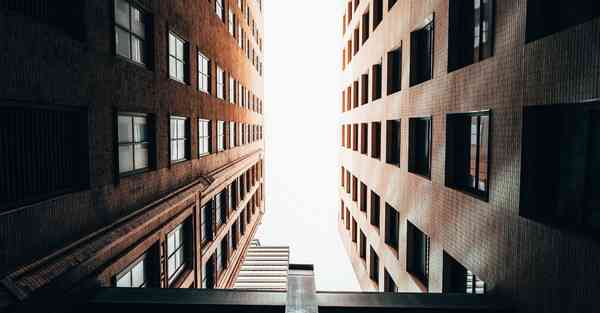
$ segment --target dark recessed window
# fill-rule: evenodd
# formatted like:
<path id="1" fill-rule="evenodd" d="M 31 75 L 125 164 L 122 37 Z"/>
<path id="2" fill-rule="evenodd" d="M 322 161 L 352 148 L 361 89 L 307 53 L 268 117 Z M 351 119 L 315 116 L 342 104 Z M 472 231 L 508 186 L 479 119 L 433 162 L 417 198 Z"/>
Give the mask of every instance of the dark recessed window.
<path id="1" fill-rule="evenodd" d="M 344 212 L 345 205 L 343 200 L 341 200 L 341 205 L 340 218 L 343 222 L 344 218 L 344 216 L 345 212 L 344 214 L 345 210 Z"/>
<path id="2" fill-rule="evenodd" d="M 188 120 L 186 117 L 171 116 L 170 121 L 170 139 L 171 147 L 170 151 L 171 155 L 171 162 L 177 162 L 189 159 Z"/>
<path id="3" fill-rule="evenodd" d="M 352 127 L 353 131 L 353 135 L 352 148 L 354 151 L 358 151 L 359 136 L 358 127 L 360 125 L 356 124 L 353 124 Z"/>
<path id="4" fill-rule="evenodd" d="M 362 19 L 362 44 L 364 44 L 368 39 L 370 35 L 370 14 L 368 10 L 367 12 L 363 14 Z"/>
<path id="5" fill-rule="evenodd" d="M 150 153 L 152 146 L 151 128 L 147 116 L 144 114 L 119 113 L 118 117 L 119 171 L 121 175 L 143 170 L 150 167 Z"/>
<path id="6" fill-rule="evenodd" d="M 364 260 L 366 260 L 366 245 L 367 245 L 366 241 L 366 237 L 361 229 L 359 239 L 359 257 Z"/>
<path id="7" fill-rule="evenodd" d="M 199 156 L 207 155 L 211 153 L 211 120 L 199 119 L 198 122 L 198 131 L 199 141 L 198 146 Z"/>
<path id="8" fill-rule="evenodd" d="M 406 266 L 407 272 L 411 273 L 415 277 L 427 288 L 428 287 L 429 267 L 429 261 L 430 239 L 428 236 L 411 223 L 407 221 L 407 255 Z"/>
<path id="9" fill-rule="evenodd" d="M 433 67 L 434 45 L 434 21 L 433 18 L 425 26 L 415 31 L 411 32 L 411 53 L 410 76 L 410 86 L 413 86 L 429 80 L 433 78 Z"/>
<path id="10" fill-rule="evenodd" d="M 390 95 L 395 93 L 401 90 L 402 63 L 402 48 L 400 47 L 387 53 L 387 94 Z"/>
<path id="11" fill-rule="evenodd" d="M 600 231 L 600 173 L 600 102 L 531 106 L 524 108 L 523 118 L 520 199 L 520 215 L 544 223 L 570 227 L 580 231 L 589 231 L 597 233 Z"/>
<path id="12" fill-rule="evenodd" d="M 351 135 L 352 131 L 351 129 L 351 125 L 346 125 L 346 148 L 350 149 L 351 147 Z"/>
<path id="13" fill-rule="evenodd" d="M 363 212 L 367 213 L 367 193 L 368 195 L 367 187 L 362 181 L 360 184 L 360 211 Z"/>
<path id="14" fill-rule="evenodd" d="M 185 238 L 184 225 L 180 224 L 173 230 L 167 234 L 167 238 L 166 242 L 167 246 L 167 277 L 170 285 L 178 276 L 182 271 L 185 266 L 186 262 L 185 249 Z"/>
<path id="15" fill-rule="evenodd" d="M 365 155 L 368 154 L 368 123 L 362 123 L 361 126 L 361 154 Z"/>
<path id="16" fill-rule="evenodd" d="M 357 223 L 355 219 L 353 217 L 352 221 L 352 225 L 351 234 L 352 241 L 353 243 L 357 243 Z"/>
<path id="17" fill-rule="evenodd" d="M 353 50 L 354 55 L 356 55 L 358 53 L 360 45 L 360 31 L 358 27 L 354 30 L 353 37 L 354 52 Z"/>
<path id="18" fill-rule="evenodd" d="M 351 175 L 349 171 L 347 169 L 346 171 L 346 191 L 349 195 L 351 191 Z"/>
<path id="19" fill-rule="evenodd" d="M 188 46 L 187 42 L 177 35 L 169 31 L 169 74 L 171 79 L 178 81 L 182 83 L 186 83 L 188 78 L 187 70 L 188 70 L 187 59 L 188 61 Z"/>
<path id="20" fill-rule="evenodd" d="M 214 224 L 214 214 L 213 202 L 209 201 L 203 208 L 202 206 L 201 215 L 201 229 L 202 243 L 208 242 L 213 240 L 216 228 Z"/>
<path id="21" fill-rule="evenodd" d="M 368 72 L 366 73 L 361 75 L 361 105 L 364 105 L 368 103 L 369 99 L 369 76 Z"/>
<path id="22" fill-rule="evenodd" d="M 381 123 L 379 122 L 372 122 L 371 125 L 371 157 L 378 159 L 380 158 L 381 154 Z"/>
<path id="23" fill-rule="evenodd" d="M 493 56 L 494 34 L 494 0 L 450 0 L 449 7 L 448 72 L 453 71 L 474 63 Z"/>
<path id="24" fill-rule="evenodd" d="M 385 222 L 385 243 L 392 247 L 396 252 L 398 251 L 399 233 L 399 214 L 397 210 L 388 204 L 386 203 L 385 207 L 386 211 Z"/>
<path id="25" fill-rule="evenodd" d="M 600 2 L 592 0 L 584 1 L 545 0 L 544 0 L 527 0 L 526 42 L 530 42 L 541 38 L 567 29 L 576 25 L 584 23 L 600 16 Z"/>
<path id="26" fill-rule="evenodd" d="M 224 270 L 227 268 L 229 260 L 229 234 L 227 233 L 221 241 L 220 245 L 221 251 L 220 257 L 221 257 L 219 261 L 220 261 L 221 269 Z"/>
<path id="27" fill-rule="evenodd" d="M 382 96 L 382 65 L 380 64 L 376 64 L 372 66 L 372 100 L 374 101 L 380 99 Z"/>
<path id="28" fill-rule="evenodd" d="M 370 266 L 369 275 L 370 279 L 376 283 L 378 286 L 379 284 L 379 258 L 373 247 L 370 247 Z"/>
<path id="29" fill-rule="evenodd" d="M 358 192 L 358 180 L 356 176 L 353 176 L 352 179 L 352 200 L 356 202 L 359 199 L 357 198 Z"/>
<path id="30" fill-rule="evenodd" d="M 381 22 L 383 18 L 383 0 L 374 0 L 373 3 L 373 30 L 375 30 Z"/>
<path id="31" fill-rule="evenodd" d="M 490 115 L 489 111 L 485 112 L 460 114 L 450 114 L 447 116 L 446 149 L 446 186 L 460 189 L 479 196 L 487 200 L 489 183 L 488 174 L 489 137 Z"/>
<path id="32" fill-rule="evenodd" d="M 216 263 L 215 259 L 215 255 L 213 254 L 202 268 L 203 272 L 202 273 L 202 283 L 201 287 L 205 289 L 213 289 L 215 286 L 216 279 L 215 264 Z"/>
<path id="33" fill-rule="evenodd" d="M 148 48 L 146 34 L 149 24 L 147 14 L 142 10 L 128 1 L 122 0 L 115 0 L 114 6 L 115 24 L 115 48 L 118 55 L 140 64 L 146 64 L 147 60 Z"/>
<path id="34" fill-rule="evenodd" d="M 345 169 L 342 165 L 341 170 L 341 187 L 344 187 L 344 182 L 345 178 L 344 180 L 345 176 L 344 178 L 345 174 Z"/>
<path id="35" fill-rule="evenodd" d="M 357 108 L 359 105 L 359 94 L 360 90 L 359 85 L 359 81 L 354 81 L 353 85 L 353 89 L 354 93 L 353 94 L 353 108 Z"/>
<path id="36" fill-rule="evenodd" d="M 399 292 L 399 289 L 396 284 L 392 277 L 387 270 L 387 269 L 384 268 L 384 292 Z"/>
<path id="37" fill-rule="evenodd" d="M 371 191 L 370 212 L 370 224 L 378 228 L 380 227 L 380 197 L 375 192 Z"/>
<path id="38" fill-rule="evenodd" d="M 147 285 L 147 273 L 145 255 L 144 255 L 138 259 L 117 275 L 115 280 L 116 280 L 115 286 L 119 288 L 145 288 Z"/>
<path id="39" fill-rule="evenodd" d="M 483 281 L 444 251 L 443 256 L 443 293 L 479 294 L 486 294 L 486 289 L 485 282 Z"/>
<path id="40" fill-rule="evenodd" d="M 431 156 L 432 134 L 432 121 L 430 117 L 425 118 L 411 118 L 409 121 L 409 158 L 408 171 L 415 174 L 430 178 L 431 172 Z"/>
<path id="41" fill-rule="evenodd" d="M 388 120 L 386 127 L 386 163 L 400 166 L 401 140 L 401 120 Z"/>
<path id="42" fill-rule="evenodd" d="M 350 230 L 351 224 L 350 215 L 350 213 L 347 207 L 346 209 L 346 230 Z"/>
<path id="43" fill-rule="evenodd" d="M 397 2 L 397 0 L 388 0 L 388 11 L 392 9 L 393 7 Z"/>
<path id="44" fill-rule="evenodd" d="M 350 86 L 347 87 L 346 96 L 346 110 L 348 111 L 352 109 L 352 87 Z"/>

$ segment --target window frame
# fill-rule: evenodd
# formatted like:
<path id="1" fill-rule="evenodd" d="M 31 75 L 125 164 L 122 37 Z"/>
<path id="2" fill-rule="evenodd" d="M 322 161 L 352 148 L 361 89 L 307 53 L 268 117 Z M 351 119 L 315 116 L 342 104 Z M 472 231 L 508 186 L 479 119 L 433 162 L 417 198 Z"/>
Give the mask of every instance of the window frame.
<path id="1" fill-rule="evenodd" d="M 167 279 L 169 285 L 173 284 L 183 271 L 187 265 L 186 254 L 186 236 L 183 222 L 173 228 L 170 232 L 167 233 L 165 241 L 166 247 L 166 259 L 167 269 L 166 273 Z M 180 264 L 176 265 L 176 270 L 170 274 L 168 264 L 172 257 L 176 257 L 176 254 L 181 252 L 181 256 L 182 260 Z M 180 240 L 180 245 L 175 247 L 171 254 L 169 251 L 169 236 L 174 235 L 175 237 L 178 232 L 181 237 Z"/>
<path id="2" fill-rule="evenodd" d="M 198 59 L 198 90 L 207 94 L 211 94 L 211 66 L 212 62 L 210 58 L 209 58 L 203 53 L 199 50 L 197 53 Z M 206 79 L 206 86 L 203 86 L 204 78 Z M 204 69 L 204 62 L 206 62 L 206 69 Z M 206 70 L 206 72 L 203 71 Z"/>
<path id="3" fill-rule="evenodd" d="M 198 121 L 198 154 L 199 158 L 212 154 L 212 139 L 211 141 L 212 135 L 212 120 L 199 118 Z M 200 125 L 206 123 L 207 134 L 205 134 L 201 131 L 204 129 L 204 125 Z M 204 144 L 206 144 L 206 152 L 202 148 L 204 145 L 203 141 L 208 141 Z"/>
<path id="4" fill-rule="evenodd" d="M 435 52 L 435 14 L 426 19 L 424 25 L 414 30 L 410 34 L 410 82 L 410 87 L 414 87 L 431 80 L 434 78 Z M 426 42 L 429 44 L 429 51 L 423 51 L 423 47 L 419 45 Z M 425 73 L 426 68 L 425 65 L 429 66 L 429 71 Z"/>
<path id="5" fill-rule="evenodd" d="M 154 168 L 153 156 L 154 146 L 152 120 L 151 115 L 146 113 L 124 112 L 117 112 L 117 133 L 116 138 L 117 146 L 117 170 L 119 177 L 126 177 L 150 171 Z M 131 119 L 132 142 L 123 142 L 118 138 L 119 118 L 122 117 L 130 117 Z M 132 146 L 132 161 L 133 169 L 128 171 L 121 172 L 120 165 L 120 146 Z M 148 145 L 148 153 L 147 158 L 148 162 L 147 167 L 136 169 L 135 164 L 135 145 Z M 147 137 L 145 141 L 136 141 L 135 136 L 135 118 L 144 118 L 146 122 L 146 127 Z"/>
<path id="6" fill-rule="evenodd" d="M 151 21 L 149 17 L 149 12 L 133 1 L 127 0 L 113 0 L 113 10 L 114 52 L 116 56 L 137 65 L 148 68 L 149 59 L 151 58 L 148 47 L 148 43 L 151 39 L 150 35 L 148 34 Z M 127 29 L 117 21 L 116 9 L 118 1 L 123 2 L 128 4 L 128 10 L 129 28 Z M 127 33 L 129 38 L 129 56 L 124 56 L 118 52 L 118 47 L 117 28 Z M 134 7 L 139 13 L 143 23 L 144 33 L 144 38 L 141 38 L 140 35 L 135 33 L 133 29 L 132 11 Z M 133 37 L 140 41 L 141 57 L 141 61 L 138 61 L 133 58 Z"/>
<path id="7" fill-rule="evenodd" d="M 148 285 L 148 272 L 146 258 L 147 258 L 146 253 L 144 253 L 134 261 L 114 276 L 113 285 L 117 288 L 146 288 Z M 133 286 L 133 269 L 137 267 L 139 264 L 143 264 L 143 276 L 144 280 L 142 284 L 137 286 Z M 130 286 L 124 287 L 126 286 L 118 287 L 118 283 L 125 275 L 129 275 L 130 281 Z"/>
<path id="8" fill-rule="evenodd" d="M 170 115 L 169 120 L 169 144 L 170 150 L 169 148 L 170 160 L 171 164 L 174 164 L 182 162 L 188 161 L 190 160 L 190 156 L 189 152 L 190 148 L 189 129 L 189 118 L 184 116 L 176 115 Z M 183 158 L 173 159 L 174 154 L 173 153 L 173 144 L 174 140 L 176 142 L 183 141 L 184 145 L 184 151 Z M 174 121 L 179 122 L 183 121 L 184 125 L 184 133 L 185 133 L 183 137 L 173 137 L 174 135 L 172 129 L 172 122 Z M 176 129 L 179 129 L 179 125 L 177 125 Z"/>
<path id="9" fill-rule="evenodd" d="M 188 84 L 188 69 L 189 63 L 188 59 L 189 51 L 188 53 L 189 46 L 188 42 L 175 32 L 169 29 L 168 34 L 168 42 L 167 40 L 168 48 L 168 60 L 169 78 L 174 81 L 184 84 Z M 179 42 L 182 44 L 183 54 L 180 59 L 177 53 L 177 43 Z M 182 77 L 183 78 L 179 79 L 178 74 L 177 64 L 182 63 Z M 171 38 L 175 39 L 175 55 L 171 54 Z M 173 58 L 175 61 L 175 76 L 172 75 L 171 62 Z"/>
<path id="10" fill-rule="evenodd" d="M 415 117 L 409 118 L 409 144 L 408 167 L 408 172 L 420 176 L 429 180 L 431 180 L 432 164 L 432 160 L 433 122 L 433 116 L 425 116 L 423 117 Z M 416 124 L 420 121 L 426 121 L 428 125 L 427 132 L 426 152 L 427 156 L 427 172 L 422 172 L 422 170 L 418 164 L 419 160 L 418 160 L 416 155 L 418 152 L 415 148 L 417 141 L 416 135 L 418 125 Z"/>

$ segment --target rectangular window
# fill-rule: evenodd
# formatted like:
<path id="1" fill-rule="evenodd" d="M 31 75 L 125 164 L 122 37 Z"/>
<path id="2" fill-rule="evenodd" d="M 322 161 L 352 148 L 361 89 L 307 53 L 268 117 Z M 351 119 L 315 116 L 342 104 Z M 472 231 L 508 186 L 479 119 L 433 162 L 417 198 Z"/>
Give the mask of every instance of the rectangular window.
<path id="1" fill-rule="evenodd" d="M 233 223 L 231 233 L 231 240 L 232 250 L 236 250 L 238 247 L 238 240 L 239 242 L 238 233 L 238 226 L 237 221 Z"/>
<path id="2" fill-rule="evenodd" d="M 186 75 L 187 67 L 186 69 L 187 57 L 187 43 L 180 37 L 169 31 L 169 74 L 171 79 L 184 83 L 185 83 L 187 78 Z"/>
<path id="3" fill-rule="evenodd" d="M 376 64 L 372 66 L 372 101 L 379 100 L 382 96 L 382 65 L 380 64 Z"/>
<path id="4" fill-rule="evenodd" d="M 151 134 L 146 115 L 142 114 L 137 114 L 119 113 L 118 118 L 119 169 L 119 174 L 124 174 L 142 170 L 149 168 L 150 164 Z"/>
<path id="5" fill-rule="evenodd" d="M 198 53 L 198 90 L 206 93 L 210 93 L 210 66 L 211 62 L 206 56 L 199 52 Z"/>
<path id="6" fill-rule="evenodd" d="M 227 268 L 228 264 L 229 244 L 229 238 L 228 240 L 229 234 L 226 234 L 224 238 L 222 240 L 220 244 L 221 252 L 219 261 L 221 266 L 221 269 L 224 270 Z"/>
<path id="7" fill-rule="evenodd" d="M 379 258 L 373 247 L 370 247 L 370 268 L 369 275 L 370 279 L 376 283 L 378 286 L 379 284 Z"/>
<path id="8" fill-rule="evenodd" d="M 361 105 L 364 105 L 368 103 L 369 99 L 369 76 L 368 71 L 366 74 L 362 74 L 361 77 Z"/>
<path id="9" fill-rule="evenodd" d="M 401 47 L 391 51 L 387 53 L 387 94 L 390 95 L 400 91 L 401 89 L 402 63 L 402 49 Z"/>
<path id="10" fill-rule="evenodd" d="M 400 222 L 399 218 L 399 214 L 397 210 L 387 203 L 386 203 L 385 207 L 386 211 L 385 222 L 385 243 L 392 247 L 398 253 L 399 231 L 399 224 Z"/>
<path id="11" fill-rule="evenodd" d="M 180 224 L 172 231 L 167 235 L 167 275 L 169 284 L 171 284 L 182 270 L 185 266 L 184 233 L 184 229 L 183 224 Z"/>
<path id="12" fill-rule="evenodd" d="M 214 253 L 208 260 L 204 266 L 203 268 L 202 279 L 202 283 L 201 287 L 205 289 L 213 289 L 215 286 L 216 279 L 215 264 L 215 258 Z"/>
<path id="13" fill-rule="evenodd" d="M 352 148 L 354 151 L 358 151 L 359 134 L 358 129 L 359 131 L 358 124 L 354 124 L 352 125 L 353 133 L 353 137 Z"/>
<path id="14" fill-rule="evenodd" d="M 346 224 L 346 230 L 350 230 L 351 221 L 350 217 L 350 213 L 347 207 L 346 210 L 346 220 L 345 218 Z"/>
<path id="15" fill-rule="evenodd" d="M 371 125 L 371 157 L 378 159 L 380 158 L 381 154 L 381 123 L 379 122 L 372 122 Z"/>
<path id="16" fill-rule="evenodd" d="M 119 288 L 145 288 L 146 286 L 147 277 L 145 265 L 145 255 L 144 255 L 135 261 L 124 270 L 116 276 L 116 281 L 115 285 Z"/>
<path id="17" fill-rule="evenodd" d="M 213 239 L 215 229 L 213 221 L 214 221 L 213 216 L 213 204 L 211 200 L 206 205 L 202 207 L 201 212 L 201 229 L 202 243 L 214 240 Z"/>
<path id="18" fill-rule="evenodd" d="M 146 13 L 142 10 L 128 1 L 122 0 L 115 0 L 114 5 L 115 31 L 115 43 L 116 53 L 121 56 L 140 64 L 146 64 L 146 59 L 147 48 L 146 31 L 148 25 Z"/>
<path id="19" fill-rule="evenodd" d="M 211 120 L 199 119 L 198 122 L 198 131 L 199 137 L 198 146 L 199 156 L 207 155 L 211 153 L 211 139 L 210 141 L 211 135 Z"/>
<path id="20" fill-rule="evenodd" d="M 353 243 L 357 243 L 357 223 L 355 219 L 352 219 L 352 225 L 351 234 L 351 238 Z"/>
<path id="21" fill-rule="evenodd" d="M 235 104 L 236 102 L 235 95 L 236 97 L 236 82 L 234 78 L 230 75 L 229 76 L 229 91 L 227 95 L 230 103 Z"/>
<path id="22" fill-rule="evenodd" d="M 231 121 L 229 123 L 229 147 L 233 148 L 234 147 L 236 146 L 236 126 L 235 122 Z"/>
<path id="23" fill-rule="evenodd" d="M 347 110 L 351 110 L 352 108 L 352 86 L 348 86 L 347 91 L 347 99 L 346 104 L 347 104 L 346 108 Z"/>
<path id="24" fill-rule="evenodd" d="M 361 126 L 361 154 L 366 155 L 368 154 L 368 123 L 362 123 Z"/>
<path id="25" fill-rule="evenodd" d="M 354 55 L 356 55 L 358 53 L 360 45 L 360 31 L 358 27 L 354 30 L 353 37 L 354 52 L 353 50 Z"/>
<path id="26" fill-rule="evenodd" d="M 345 147 L 345 125 L 341 125 L 341 146 L 344 147 Z"/>
<path id="27" fill-rule="evenodd" d="M 447 253 L 444 250 L 443 255 L 443 284 L 442 288 L 444 293 L 476 294 L 486 294 L 486 289 L 485 282 L 483 281 L 472 272 L 467 269 Z"/>
<path id="28" fill-rule="evenodd" d="M 527 14 L 526 23 L 526 42 L 530 42 L 586 22 L 600 16 L 600 3 L 597 1 L 575 1 L 571 2 L 562 0 L 528 0 L 526 10 Z"/>
<path id="29" fill-rule="evenodd" d="M 378 228 L 380 227 L 380 197 L 373 191 L 371 191 L 370 212 L 370 224 Z"/>
<path id="30" fill-rule="evenodd" d="M 362 181 L 360 184 L 360 211 L 366 213 L 367 211 L 367 196 L 368 190 L 367 192 L 367 187 Z"/>
<path id="31" fill-rule="evenodd" d="M 406 266 L 407 272 L 411 273 L 415 277 L 427 288 L 428 287 L 429 267 L 430 238 L 409 221 L 407 221 L 407 255 Z"/>
<path id="32" fill-rule="evenodd" d="M 357 195 L 358 197 L 358 180 L 356 176 L 352 176 L 352 200 L 356 202 L 358 200 Z"/>
<path id="33" fill-rule="evenodd" d="M 367 40 L 369 39 L 370 33 L 370 14 L 368 10 L 367 12 L 363 14 L 362 19 L 362 44 L 364 45 Z"/>
<path id="34" fill-rule="evenodd" d="M 366 246 L 367 244 L 366 237 L 362 230 L 360 231 L 359 242 L 359 257 L 364 260 L 366 261 Z"/>
<path id="35" fill-rule="evenodd" d="M 217 151 L 220 152 L 224 151 L 226 147 L 225 146 L 225 122 L 223 121 L 217 121 Z"/>
<path id="36" fill-rule="evenodd" d="M 346 125 L 346 148 L 350 149 L 351 147 L 351 125 Z"/>
<path id="37" fill-rule="evenodd" d="M 451 114 L 447 115 L 446 150 L 446 186 L 453 188 L 460 189 L 487 199 L 488 191 L 488 163 L 489 141 L 490 112 Z"/>
<path id="38" fill-rule="evenodd" d="M 225 91 L 226 87 L 225 82 L 225 73 L 223 69 L 219 66 L 217 65 L 217 79 L 216 83 L 217 93 L 217 98 L 224 100 L 225 100 Z"/>
<path id="39" fill-rule="evenodd" d="M 223 4 L 223 0 L 215 0 L 215 8 L 216 12 L 215 12 L 219 19 L 224 22 L 225 9 Z"/>
<path id="40" fill-rule="evenodd" d="M 386 162 L 393 165 L 400 166 L 401 142 L 401 120 L 389 120 L 386 124 L 386 134 L 387 132 L 386 141 Z"/>
<path id="41" fill-rule="evenodd" d="M 395 282 L 392 277 L 387 270 L 387 269 L 384 268 L 384 292 L 399 292 L 399 290 Z"/>
<path id="42" fill-rule="evenodd" d="M 373 31 L 376 29 L 381 22 L 383 18 L 383 0 L 374 0 L 373 3 Z"/>
<path id="43" fill-rule="evenodd" d="M 346 172 L 346 182 L 347 182 L 346 187 L 346 191 L 349 195 L 350 194 L 351 186 L 351 175 L 349 171 L 347 169 Z"/>
<path id="44" fill-rule="evenodd" d="M 430 22 L 422 28 L 411 32 L 411 54 L 410 77 L 410 86 L 413 86 L 429 80 L 433 78 L 433 68 L 434 46 L 434 21 L 432 17 Z"/>
<path id="45" fill-rule="evenodd" d="M 343 187 L 346 185 L 344 184 L 345 178 L 344 180 L 345 176 L 344 178 L 345 174 L 345 169 L 342 165 L 341 170 L 341 187 Z"/>
<path id="46" fill-rule="evenodd" d="M 426 117 L 424 118 L 411 118 L 409 121 L 409 158 L 408 171 L 415 174 L 423 176 L 429 179 L 431 174 L 431 156 L 432 134 L 432 121 L 430 117 Z"/>
<path id="47" fill-rule="evenodd" d="M 170 132 L 171 150 L 170 148 L 171 156 L 171 162 L 177 162 L 189 159 L 188 158 L 188 143 L 187 118 L 183 117 L 172 116 L 170 119 Z"/>
<path id="48" fill-rule="evenodd" d="M 353 108 L 357 108 L 359 105 L 359 91 L 360 93 L 359 85 L 359 81 L 354 81 L 353 85 L 353 89 L 354 93 L 353 96 Z"/>

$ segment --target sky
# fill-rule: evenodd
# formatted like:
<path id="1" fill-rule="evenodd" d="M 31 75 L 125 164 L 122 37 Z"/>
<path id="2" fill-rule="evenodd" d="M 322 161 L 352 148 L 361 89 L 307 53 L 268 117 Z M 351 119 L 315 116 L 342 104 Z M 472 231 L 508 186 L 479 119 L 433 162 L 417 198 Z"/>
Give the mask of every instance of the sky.
<path id="1" fill-rule="evenodd" d="M 317 290 L 358 291 L 359 287 L 349 259 L 344 249 L 337 230 L 337 214 L 339 210 L 338 181 L 339 168 L 338 149 L 339 90 L 341 90 L 341 65 L 340 59 L 341 25 L 340 18 L 344 2 L 332 0 L 264 0 L 264 66 L 265 94 L 264 103 L 266 152 L 265 193 L 267 210 L 256 236 L 263 245 L 281 245 L 290 246 L 290 262 L 314 264 Z"/>

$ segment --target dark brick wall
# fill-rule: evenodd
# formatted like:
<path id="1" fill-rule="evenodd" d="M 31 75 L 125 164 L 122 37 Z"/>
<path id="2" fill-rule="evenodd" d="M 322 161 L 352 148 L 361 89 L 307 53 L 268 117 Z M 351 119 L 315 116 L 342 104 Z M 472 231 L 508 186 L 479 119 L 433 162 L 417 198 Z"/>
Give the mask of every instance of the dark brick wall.
<path id="1" fill-rule="evenodd" d="M 534 222 L 519 216 L 522 112 L 524 106 L 560 103 L 573 103 L 600 97 L 599 80 L 600 57 L 598 53 L 600 20 L 596 19 L 533 42 L 525 44 L 527 0 L 496 0 L 495 48 L 493 57 L 448 74 L 448 0 L 400 0 L 388 13 L 386 2 L 384 19 L 343 72 L 344 88 L 382 59 L 385 74 L 387 65 L 384 56 L 403 41 L 402 91 L 342 114 L 341 124 L 402 119 L 400 168 L 343 148 L 340 152 L 340 164 L 381 196 L 381 207 L 387 202 L 399 211 L 401 220 L 399 257 L 384 243 L 383 238 L 368 222 L 365 215 L 345 191 L 340 189 L 340 196 L 379 255 L 382 274 L 384 266 L 404 292 L 424 290 L 405 269 L 406 241 L 406 220 L 410 221 L 431 237 L 429 292 L 442 292 L 442 262 L 444 250 L 485 281 L 490 292 L 502 295 L 517 305 L 522 312 L 578 312 L 590 310 L 599 290 L 600 268 L 595 260 L 600 256 L 600 245 L 588 235 Z M 444 187 L 446 113 L 485 110 L 492 110 L 489 202 L 484 202 L 462 192 Z M 435 36 L 434 79 L 410 88 L 408 82 L 410 70 L 410 32 L 418 28 L 431 13 L 435 13 Z M 433 142 L 431 180 L 407 172 L 408 148 L 408 118 L 433 115 Z M 369 281 L 364 261 L 357 260 L 356 245 L 346 244 L 363 289 L 372 290 L 378 288 Z M 360 21 L 355 17 L 348 27 L 342 42 L 346 42 Z M 372 3 L 362 1 L 355 16 L 360 16 Z M 342 237 L 351 236 L 341 228 Z"/>

